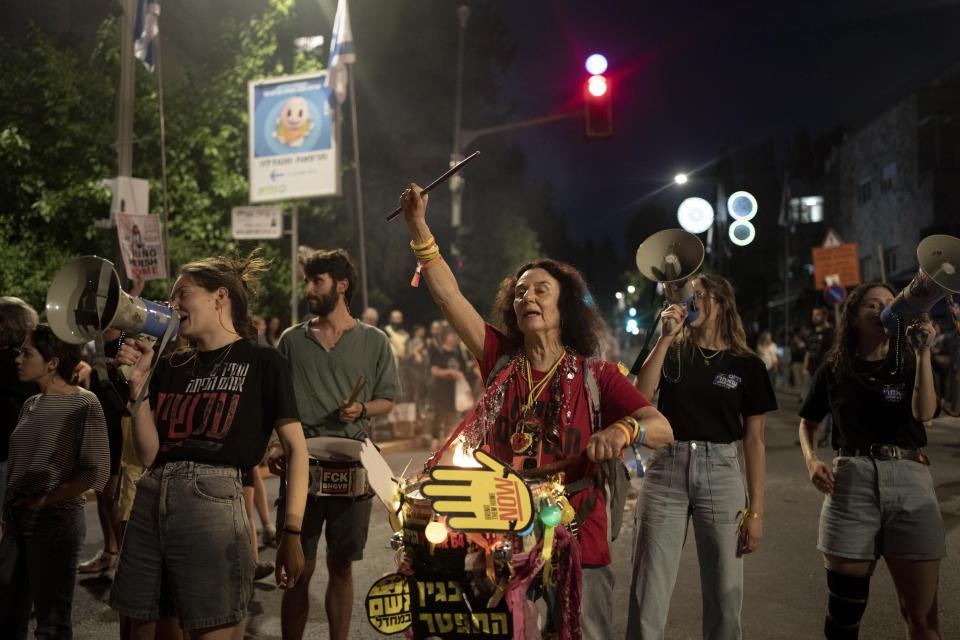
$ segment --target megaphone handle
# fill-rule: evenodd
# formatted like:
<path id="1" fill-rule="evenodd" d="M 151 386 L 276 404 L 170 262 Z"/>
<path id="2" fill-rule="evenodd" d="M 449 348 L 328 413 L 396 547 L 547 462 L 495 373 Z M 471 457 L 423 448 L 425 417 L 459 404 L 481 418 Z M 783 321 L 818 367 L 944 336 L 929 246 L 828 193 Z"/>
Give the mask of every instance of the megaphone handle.
<path id="1" fill-rule="evenodd" d="M 658 312 L 651 326 L 650 330 L 648 330 L 644 343 L 633 365 L 630 370 L 630 374 L 637 375 L 642 367 L 644 361 L 645 361 L 650 342 L 655 329 L 665 307 L 661 307 Z"/>
<path id="2" fill-rule="evenodd" d="M 155 358 L 144 380 L 133 406 L 130 410 L 131 416 L 136 416 L 138 410 L 143 401 L 149 395 L 149 384 L 153 374 L 159 362 L 160 355 L 163 353 L 168 343 L 175 333 L 175 325 L 178 323 L 168 322 L 162 339 L 157 349 Z"/>

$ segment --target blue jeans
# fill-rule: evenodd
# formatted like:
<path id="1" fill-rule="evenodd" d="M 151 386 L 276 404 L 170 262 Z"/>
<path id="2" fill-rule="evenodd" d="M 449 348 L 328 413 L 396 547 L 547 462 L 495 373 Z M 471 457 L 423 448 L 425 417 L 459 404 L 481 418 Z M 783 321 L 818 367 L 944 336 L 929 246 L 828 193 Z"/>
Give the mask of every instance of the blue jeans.
<path id="1" fill-rule="evenodd" d="M 746 504 L 745 491 L 735 443 L 723 444 L 697 441 L 675 443 L 655 452 L 646 473 L 636 512 L 633 572 L 628 611 L 627 638 L 662 639 L 689 522 L 692 518 L 700 568 L 703 614 L 703 637 L 713 640 L 739 639 L 741 635 L 740 621 L 743 587 L 742 559 L 737 556 L 737 530 L 740 509 Z"/>
<path id="2" fill-rule="evenodd" d="M 31 609 L 35 610 L 37 621 L 35 637 L 40 638 L 72 639 L 72 603 L 80 550 L 86 531 L 82 507 L 44 509 L 28 518 L 31 525 L 29 531 L 17 532 L 18 510 L 12 510 L 9 525 L 14 530 L 6 531 L 0 544 L 0 634 L 8 638 L 26 639 Z"/>

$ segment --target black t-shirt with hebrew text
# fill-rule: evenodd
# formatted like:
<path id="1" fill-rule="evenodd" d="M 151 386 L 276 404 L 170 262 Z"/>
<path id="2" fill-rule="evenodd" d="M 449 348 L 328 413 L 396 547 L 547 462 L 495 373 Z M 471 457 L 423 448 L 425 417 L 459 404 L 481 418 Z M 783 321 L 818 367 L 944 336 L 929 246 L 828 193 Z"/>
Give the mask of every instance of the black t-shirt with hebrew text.
<path id="1" fill-rule="evenodd" d="M 161 360 L 151 381 L 150 398 L 160 441 L 157 463 L 185 460 L 248 469 L 260 462 L 275 422 L 280 419 L 300 420 L 288 363 L 277 350 L 243 339 L 214 351 L 191 353 L 177 352 Z"/>
<path id="2" fill-rule="evenodd" d="M 700 353 L 696 352 L 691 356 L 685 356 L 681 348 L 680 380 L 672 382 L 678 375 L 677 351 L 670 348 L 661 371 L 658 408 L 669 421 L 677 441 L 697 440 L 718 443 L 731 443 L 744 437 L 743 417 L 758 415 L 777 409 L 777 402 L 764 362 L 755 355 L 736 355 L 725 351 L 717 355 L 715 351 L 704 349 L 703 354 L 710 358 L 708 365 Z"/>
<path id="3" fill-rule="evenodd" d="M 889 444 L 907 448 L 920 448 L 926 445 L 927 439 L 923 425 L 912 416 L 912 396 L 916 369 L 912 365 L 896 368 L 889 360 L 882 363 L 853 360 L 854 374 L 837 374 L 829 361 L 822 364 L 814 374 L 810 392 L 800 410 L 801 417 L 812 422 L 820 423 L 829 412 L 833 418 L 832 445 L 834 449 L 848 447 L 864 449 L 873 444 Z"/>

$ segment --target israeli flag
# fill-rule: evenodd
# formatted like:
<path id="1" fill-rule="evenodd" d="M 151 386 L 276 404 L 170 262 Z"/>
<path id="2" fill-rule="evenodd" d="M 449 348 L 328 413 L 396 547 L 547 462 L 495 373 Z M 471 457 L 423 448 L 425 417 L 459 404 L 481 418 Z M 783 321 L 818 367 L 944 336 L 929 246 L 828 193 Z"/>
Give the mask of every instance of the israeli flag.
<path id="1" fill-rule="evenodd" d="M 159 32 L 160 0 L 138 0 L 136 18 L 134 28 L 134 54 L 136 58 L 142 61 L 146 69 L 150 72 L 154 72 L 154 42 Z"/>
<path id="2" fill-rule="evenodd" d="M 347 93 L 348 71 L 346 65 L 355 63 L 355 55 L 347 0 L 339 0 L 332 33 L 330 53 L 327 67 L 326 86 L 330 91 L 330 102 L 332 108 L 336 108 L 345 101 Z"/>

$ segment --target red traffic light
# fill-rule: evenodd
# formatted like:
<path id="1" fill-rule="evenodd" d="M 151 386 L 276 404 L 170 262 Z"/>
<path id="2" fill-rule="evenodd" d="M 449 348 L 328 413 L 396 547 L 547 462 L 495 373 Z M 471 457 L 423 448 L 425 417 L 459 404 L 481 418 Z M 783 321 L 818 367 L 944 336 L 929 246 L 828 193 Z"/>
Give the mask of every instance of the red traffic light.
<path id="1" fill-rule="evenodd" d="M 613 131 L 612 116 L 612 99 L 609 81 L 605 76 L 597 74 L 589 77 L 585 84 L 584 90 L 585 108 L 585 137 L 590 138 L 601 138 L 611 136 Z"/>

